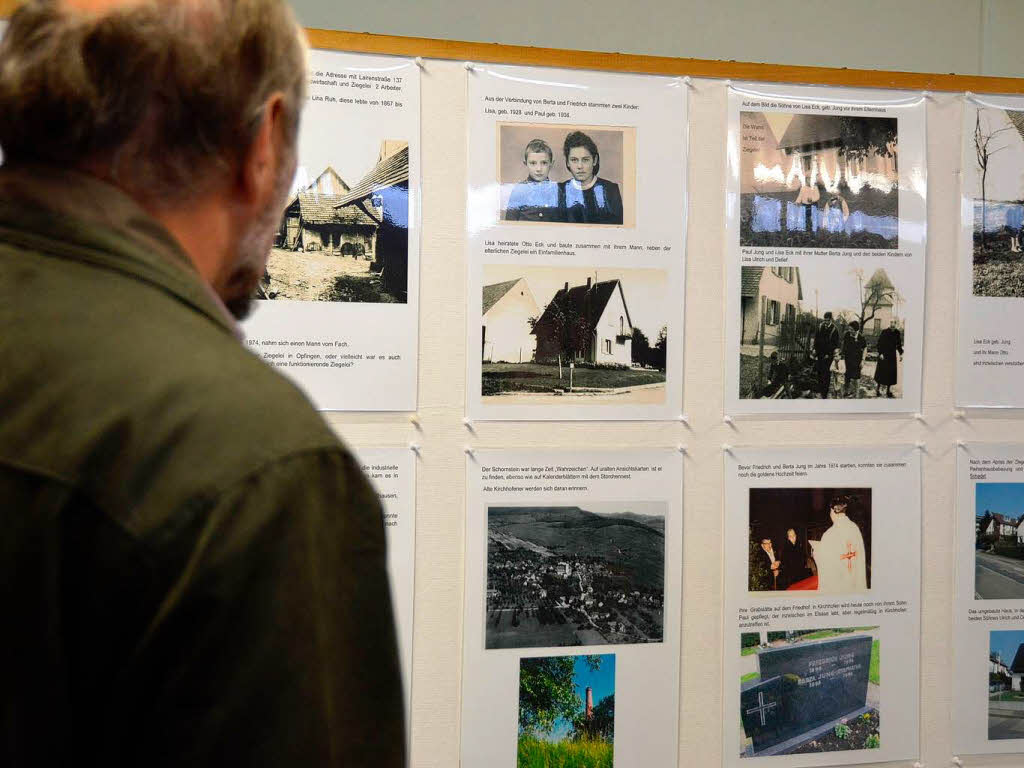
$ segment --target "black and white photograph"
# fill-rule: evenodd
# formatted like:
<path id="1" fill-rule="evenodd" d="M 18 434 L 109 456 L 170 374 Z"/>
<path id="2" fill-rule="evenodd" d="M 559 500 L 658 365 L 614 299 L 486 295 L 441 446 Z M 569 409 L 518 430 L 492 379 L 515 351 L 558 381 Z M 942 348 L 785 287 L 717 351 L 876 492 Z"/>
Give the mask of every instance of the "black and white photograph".
<path id="1" fill-rule="evenodd" d="M 490 506 L 487 511 L 486 649 L 657 643 L 663 640 L 666 504 L 662 502 L 587 502 L 576 506 Z"/>
<path id="2" fill-rule="evenodd" d="M 974 149 L 973 168 L 966 178 L 974 180 L 965 185 L 965 194 L 969 193 L 973 207 L 973 295 L 983 297 L 1024 298 L 1024 249 L 1021 244 L 1021 231 L 1024 226 L 1024 112 L 969 103 L 966 107 L 973 115 L 973 132 L 964 139 Z"/>
<path id="3" fill-rule="evenodd" d="M 807 259 L 801 266 L 741 267 L 739 398 L 744 399 L 847 399 L 902 398 L 905 327 L 904 297 L 899 287 L 900 277 L 892 266 L 868 269 L 846 265 L 824 265 Z"/>
<path id="4" fill-rule="evenodd" d="M 871 587 L 872 493 L 871 488 L 750 488 L 749 493 L 748 592 L 770 592 L 777 591 L 857 594 L 868 591 Z"/>
<path id="5" fill-rule="evenodd" d="M 305 158 L 297 173 L 257 295 L 258 299 L 341 302 L 390 303 L 406 304 L 408 298 L 409 198 L 409 143 L 404 140 L 385 138 L 375 142 L 350 142 L 349 147 L 335 147 L 335 155 L 320 154 Z"/>
<path id="6" fill-rule="evenodd" d="M 741 194 L 740 245 L 758 247 L 880 249 L 897 249 L 899 241 L 899 196 L 898 131 L 896 118 L 746 111 L 740 112 Z"/>
<path id="7" fill-rule="evenodd" d="M 528 403 L 555 406 L 567 404 L 639 404 L 662 403 L 665 399 L 668 338 L 668 276 L 664 270 L 601 267 L 592 269 L 490 264 L 483 268 L 481 344 L 481 391 L 483 403 Z"/>
<path id="8" fill-rule="evenodd" d="M 501 196 L 500 220 L 508 222 L 525 223 L 553 223 L 598 226 L 634 227 L 635 218 L 636 157 L 635 127 L 574 126 L 550 124 L 498 123 L 498 180 Z"/>

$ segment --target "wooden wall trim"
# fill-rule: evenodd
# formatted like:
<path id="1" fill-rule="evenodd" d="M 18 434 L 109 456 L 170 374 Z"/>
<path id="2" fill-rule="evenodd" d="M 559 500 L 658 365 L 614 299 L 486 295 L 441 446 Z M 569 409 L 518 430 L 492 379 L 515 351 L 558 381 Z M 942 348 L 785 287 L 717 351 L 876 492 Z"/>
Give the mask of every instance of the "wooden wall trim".
<path id="1" fill-rule="evenodd" d="M 374 34 L 308 28 L 307 35 L 313 48 L 447 60 L 457 60 L 650 74 L 835 86 L 988 93 L 1024 94 L 1024 78 L 1018 78 L 782 65 L 569 50 Z M 9 16 L 19 4 L 19 0 L 0 0 L 0 19 Z"/>

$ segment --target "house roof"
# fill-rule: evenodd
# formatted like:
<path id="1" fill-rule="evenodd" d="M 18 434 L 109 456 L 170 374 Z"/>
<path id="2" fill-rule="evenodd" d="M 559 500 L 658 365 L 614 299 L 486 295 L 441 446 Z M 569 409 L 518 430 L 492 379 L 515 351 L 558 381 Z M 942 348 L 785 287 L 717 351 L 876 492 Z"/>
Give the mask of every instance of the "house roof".
<path id="1" fill-rule="evenodd" d="M 993 520 L 995 520 L 997 524 L 1003 525 L 1007 525 L 1015 527 L 1018 525 L 1018 520 L 1013 518 L 1008 517 L 998 513 L 994 513 L 992 516 Z"/>
<path id="2" fill-rule="evenodd" d="M 375 226 L 379 223 L 356 205 L 350 205 L 343 208 L 338 208 L 338 202 L 342 196 L 336 195 L 319 194 L 315 192 L 300 192 L 292 202 L 288 209 L 293 208 L 297 203 L 301 219 L 305 222 L 311 224 L 338 224 Z"/>
<path id="3" fill-rule="evenodd" d="M 592 327 L 596 325 L 616 290 L 620 292 L 628 323 L 632 329 L 632 323 L 621 282 L 616 279 L 589 284 L 560 289 L 555 294 L 538 321 L 538 326 L 553 322 L 552 316 L 556 308 L 568 306 L 584 314 Z"/>
<path id="4" fill-rule="evenodd" d="M 1010 110 L 1006 110 L 1007 117 L 1024 140 L 1024 112 Z"/>
<path id="5" fill-rule="evenodd" d="M 401 150 L 377 163 L 371 171 L 362 179 L 338 202 L 336 207 L 344 206 L 368 197 L 378 190 L 408 181 L 409 175 L 409 149 L 407 145 Z"/>
<path id="6" fill-rule="evenodd" d="M 760 282 L 763 275 L 764 267 L 741 267 L 741 297 L 752 297 L 756 298 L 760 292 Z M 803 300 L 802 289 L 802 285 L 799 268 L 794 266 L 797 286 L 797 300 Z"/>
<path id="7" fill-rule="evenodd" d="M 1018 648 L 1013 660 L 1013 661 L 1009 667 L 1010 671 L 1016 673 L 1024 672 L 1024 642 Z"/>
<path id="8" fill-rule="evenodd" d="M 841 134 L 841 127 L 840 118 L 836 116 L 803 114 L 796 114 L 787 127 L 779 144 L 779 149 L 788 151 L 804 149 L 821 148 L 827 146 L 835 146 L 840 142 Z"/>
<path id="9" fill-rule="evenodd" d="M 505 295 L 511 290 L 513 286 L 519 282 L 522 278 L 516 278 L 516 279 L 485 286 L 483 288 L 483 314 L 485 314 Z"/>

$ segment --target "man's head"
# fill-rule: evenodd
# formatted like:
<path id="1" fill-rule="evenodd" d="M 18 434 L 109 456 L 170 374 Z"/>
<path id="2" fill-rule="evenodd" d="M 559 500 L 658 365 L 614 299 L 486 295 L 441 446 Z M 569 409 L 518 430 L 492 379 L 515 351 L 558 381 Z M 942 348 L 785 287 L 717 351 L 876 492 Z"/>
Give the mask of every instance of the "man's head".
<path id="1" fill-rule="evenodd" d="M 823 320 L 826 325 L 831 325 L 833 321 L 833 315 L 831 311 L 826 311 L 823 316 Z"/>
<path id="2" fill-rule="evenodd" d="M 830 503 L 830 517 L 834 522 L 838 516 L 845 516 L 849 505 L 849 497 L 844 495 L 833 497 Z"/>
<path id="3" fill-rule="evenodd" d="M 895 329 L 897 326 L 897 321 L 895 318 L 891 318 L 889 323 L 889 327 Z"/>
<path id="4" fill-rule="evenodd" d="M 119 187 L 169 227 L 203 275 L 235 314 L 241 316 L 262 273 L 296 164 L 296 139 L 306 86 L 306 48 L 293 15 L 284 0 L 28 0 L 14 15 L 0 46 L 0 144 L 8 167 L 75 168 Z M 200 200 L 211 220 L 195 216 Z"/>
<path id="5" fill-rule="evenodd" d="M 855 333 L 859 331 L 860 330 L 860 326 L 859 321 L 855 320 L 850 322 L 850 329 Z"/>
<path id="6" fill-rule="evenodd" d="M 764 550 L 770 550 L 772 547 L 772 543 L 771 539 L 766 537 L 761 540 L 761 545 Z"/>

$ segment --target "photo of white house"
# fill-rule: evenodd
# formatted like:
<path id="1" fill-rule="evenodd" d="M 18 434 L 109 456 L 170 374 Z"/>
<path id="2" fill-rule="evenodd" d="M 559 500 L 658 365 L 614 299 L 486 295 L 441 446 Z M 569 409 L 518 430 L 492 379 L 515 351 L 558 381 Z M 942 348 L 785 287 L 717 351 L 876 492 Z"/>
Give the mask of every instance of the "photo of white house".
<path id="1" fill-rule="evenodd" d="M 490 285 L 485 285 L 483 289 L 482 344 L 482 361 L 490 362 L 524 363 L 533 360 L 536 348 L 536 338 L 533 334 L 531 320 L 540 316 L 540 310 L 525 278 L 517 278 Z"/>
<path id="2" fill-rule="evenodd" d="M 481 373 L 481 394 L 484 401 L 563 403 L 570 401 L 587 404 L 607 402 L 642 403 L 664 402 L 668 335 L 667 275 L 663 270 L 620 268 L 575 268 L 517 265 L 485 265 L 480 335 Z"/>

